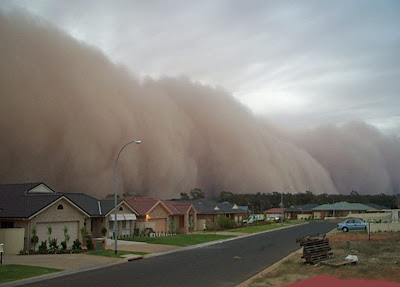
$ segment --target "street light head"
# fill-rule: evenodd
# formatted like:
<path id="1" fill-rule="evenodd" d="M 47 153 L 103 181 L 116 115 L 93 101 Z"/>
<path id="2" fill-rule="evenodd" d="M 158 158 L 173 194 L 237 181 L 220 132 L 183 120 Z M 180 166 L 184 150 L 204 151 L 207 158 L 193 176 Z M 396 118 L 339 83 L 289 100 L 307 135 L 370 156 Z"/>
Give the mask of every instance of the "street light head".
<path id="1" fill-rule="evenodd" d="M 143 142 L 141 140 L 137 140 L 136 139 L 135 144 L 141 144 Z"/>

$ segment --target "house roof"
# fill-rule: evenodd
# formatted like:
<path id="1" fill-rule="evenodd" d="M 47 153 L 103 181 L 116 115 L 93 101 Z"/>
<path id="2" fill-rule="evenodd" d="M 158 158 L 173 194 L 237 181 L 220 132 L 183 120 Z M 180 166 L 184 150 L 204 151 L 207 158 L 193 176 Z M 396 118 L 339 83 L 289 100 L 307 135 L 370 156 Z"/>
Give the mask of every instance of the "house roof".
<path id="1" fill-rule="evenodd" d="M 287 212 L 297 212 L 312 211 L 312 209 L 320 205 L 318 204 L 309 203 L 309 204 L 302 205 L 298 205 L 292 206 L 291 207 L 286 209 Z"/>
<path id="2" fill-rule="evenodd" d="M 161 203 L 165 206 L 160 200 L 150 197 L 125 197 L 124 200 L 132 207 L 137 211 L 139 215 L 145 215 L 149 213 L 156 205 Z M 169 212 L 173 212 L 168 209 L 168 207 L 165 207 L 167 208 Z"/>
<path id="3" fill-rule="evenodd" d="M 50 193 L 27 193 L 32 189 L 43 183 L 39 182 L 37 183 L 7 184 L 0 185 L 0 197 L 3 210 L 0 212 L 0 217 L 5 218 L 28 218 L 38 212 L 44 208 L 57 200 L 63 196 L 62 194 L 54 192 Z"/>
<path id="4" fill-rule="evenodd" d="M 177 215 L 186 214 L 190 209 L 193 205 L 189 203 L 182 203 L 174 201 L 162 201 L 168 208 L 172 213 L 172 214 Z"/>
<path id="5" fill-rule="evenodd" d="M 273 208 L 266 210 L 262 213 L 270 214 L 281 213 L 281 212 L 286 210 L 286 208 Z"/>
<path id="6" fill-rule="evenodd" d="M 234 204 L 227 202 L 218 203 L 210 200 L 208 199 L 196 199 L 198 200 L 178 201 L 176 202 L 183 203 L 187 203 L 192 204 L 198 213 L 207 214 L 216 214 L 237 213 L 246 213 L 247 211 L 247 206 L 238 206 Z"/>
<path id="7" fill-rule="evenodd" d="M 0 185 L 0 196 L 3 209 L 0 216 L 4 218 L 28 218 L 61 198 L 65 198 L 71 202 L 88 215 L 93 216 L 104 216 L 114 208 L 114 201 L 110 200 L 100 200 L 82 193 L 62 193 L 51 190 L 48 186 L 40 182 L 38 183 L 10 184 Z M 35 192 L 35 188 L 43 184 L 48 192 L 43 192 L 41 191 Z M 123 200 L 118 200 L 119 205 Z"/>
<path id="8" fill-rule="evenodd" d="M 366 205 L 375 209 L 376 210 L 380 210 L 391 209 L 385 206 L 382 206 L 377 204 L 371 203 L 364 203 L 364 205 Z"/>
<path id="9" fill-rule="evenodd" d="M 114 209 L 115 201 L 107 199 L 99 200 L 83 193 L 62 193 L 69 199 L 85 211 L 91 216 L 103 216 L 110 212 L 110 211 Z M 118 199 L 117 204 L 119 205 L 124 200 Z"/>
<path id="10" fill-rule="evenodd" d="M 312 209 L 315 210 L 339 210 L 352 211 L 371 210 L 376 210 L 375 208 L 359 203 L 358 203 L 338 202 L 337 203 L 331 204 L 324 204 L 316 207 Z"/>

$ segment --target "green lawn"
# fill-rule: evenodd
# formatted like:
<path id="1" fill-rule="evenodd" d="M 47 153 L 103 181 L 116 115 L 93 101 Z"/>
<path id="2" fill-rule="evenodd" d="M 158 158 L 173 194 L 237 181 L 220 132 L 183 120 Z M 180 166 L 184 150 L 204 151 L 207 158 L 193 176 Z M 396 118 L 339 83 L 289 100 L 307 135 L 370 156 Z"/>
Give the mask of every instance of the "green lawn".
<path id="1" fill-rule="evenodd" d="M 123 239 L 125 240 L 150 243 L 155 244 L 172 245 L 177 246 L 181 246 L 183 247 L 217 240 L 230 238 L 234 236 L 225 235 L 203 234 L 183 234 L 181 235 L 177 235 L 161 237 L 142 237 L 138 236 Z"/>
<path id="2" fill-rule="evenodd" d="M 279 228 L 293 225 L 297 224 L 304 223 L 304 221 L 293 221 L 291 222 L 286 222 L 282 225 L 279 223 L 258 223 L 258 225 L 251 225 L 244 227 L 228 230 L 226 230 L 230 232 L 247 233 L 255 233 L 270 230 Z"/>
<path id="3" fill-rule="evenodd" d="M 48 268 L 32 266 L 20 265 L 15 265 L 11 264 L 9 265 L 1 265 L 0 268 L 0 284 L 3 283 L 31 277 L 58 272 L 62 270 L 57 269 Z"/>
<path id="4" fill-rule="evenodd" d="M 141 255 L 145 255 L 149 253 L 145 252 L 139 252 L 123 251 L 119 250 L 117 253 L 117 256 L 114 252 L 114 250 L 103 250 L 99 252 L 98 251 L 94 251 L 88 252 L 85 254 L 93 255 L 109 257 L 122 258 L 121 256 L 124 255 L 130 254 Z"/>

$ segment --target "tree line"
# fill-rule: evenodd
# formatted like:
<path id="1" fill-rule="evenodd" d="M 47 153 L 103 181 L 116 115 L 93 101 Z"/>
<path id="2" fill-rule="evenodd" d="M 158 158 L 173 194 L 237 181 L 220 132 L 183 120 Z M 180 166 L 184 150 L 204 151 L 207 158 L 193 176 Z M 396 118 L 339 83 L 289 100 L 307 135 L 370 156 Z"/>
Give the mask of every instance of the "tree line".
<path id="1" fill-rule="evenodd" d="M 351 203 L 371 203 L 383 206 L 389 208 L 397 208 L 397 203 L 395 195 L 380 194 L 372 195 L 362 195 L 358 192 L 353 190 L 350 194 L 327 194 L 325 193 L 316 195 L 310 191 L 307 191 L 303 193 L 283 193 L 283 207 L 288 208 L 294 205 L 302 205 L 310 203 L 321 204 L 330 204 L 343 201 Z M 212 198 L 218 202 L 222 202 L 226 201 L 240 205 L 247 205 L 252 212 L 259 213 L 270 208 L 280 207 L 281 199 L 281 193 L 275 192 L 269 193 L 243 194 L 236 194 L 229 191 L 221 191 L 219 196 Z"/>

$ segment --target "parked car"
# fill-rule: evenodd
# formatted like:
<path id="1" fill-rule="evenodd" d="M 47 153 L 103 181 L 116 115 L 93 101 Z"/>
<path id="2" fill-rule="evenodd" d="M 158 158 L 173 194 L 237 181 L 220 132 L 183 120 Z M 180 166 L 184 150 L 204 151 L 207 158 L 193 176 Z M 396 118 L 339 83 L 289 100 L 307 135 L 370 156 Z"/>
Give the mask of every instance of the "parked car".
<path id="1" fill-rule="evenodd" d="M 339 223 L 337 228 L 338 230 L 342 230 L 343 232 L 347 232 L 350 230 L 362 230 L 366 229 L 367 224 L 361 220 L 359 219 L 348 219 L 344 221 L 340 223 Z"/>
<path id="2" fill-rule="evenodd" d="M 253 223 L 257 221 L 263 221 L 264 219 L 264 215 L 262 214 L 253 214 L 251 215 L 250 215 L 248 219 L 243 220 L 243 222 L 244 224 L 249 223 Z"/>

